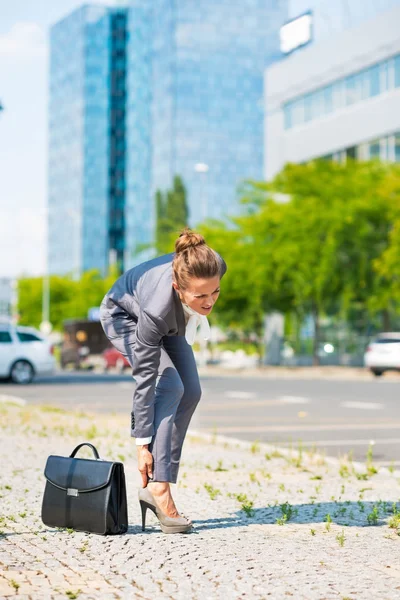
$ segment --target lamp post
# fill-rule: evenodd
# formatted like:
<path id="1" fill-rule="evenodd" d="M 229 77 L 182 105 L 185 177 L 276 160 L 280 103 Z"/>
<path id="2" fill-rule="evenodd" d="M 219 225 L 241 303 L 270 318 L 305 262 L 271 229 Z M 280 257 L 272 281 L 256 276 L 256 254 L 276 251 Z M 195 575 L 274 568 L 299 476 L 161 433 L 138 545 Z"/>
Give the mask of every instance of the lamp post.
<path id="1" fill-rule="evenodd" d="M 194 168 L 195 172 L 199 173 L 201 178 L 201 189 L 200 194 L 201 200 L 202 220 L 206 219 L 208 215 L 208 204 L 207 195 L 205 187 L 207 174 L 209 170 L 209 165 L 205 163 L 200 162 L 195 164 Z"/>

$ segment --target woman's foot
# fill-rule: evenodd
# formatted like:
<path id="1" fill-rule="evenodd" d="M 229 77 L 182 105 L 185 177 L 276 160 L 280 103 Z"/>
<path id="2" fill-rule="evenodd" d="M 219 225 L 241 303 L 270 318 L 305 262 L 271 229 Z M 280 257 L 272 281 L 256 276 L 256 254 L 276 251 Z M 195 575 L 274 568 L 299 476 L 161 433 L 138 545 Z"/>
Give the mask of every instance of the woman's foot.
<path id="1" fill-rule="evenodd" d="M 169 482 L 148 482 L 148 488 L 157 504 L 160 510 L 167 516 L 172 518 L 176 518 L 180 517 L 171 494 Z"/>

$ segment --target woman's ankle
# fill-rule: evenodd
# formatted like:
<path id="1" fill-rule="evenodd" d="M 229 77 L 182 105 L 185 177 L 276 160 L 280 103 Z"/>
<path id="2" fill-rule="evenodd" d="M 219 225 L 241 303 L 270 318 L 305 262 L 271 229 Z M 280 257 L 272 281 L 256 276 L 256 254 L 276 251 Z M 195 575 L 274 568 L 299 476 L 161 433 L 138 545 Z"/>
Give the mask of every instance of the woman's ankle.
<path id="1" fill-rule="evenodd" d="M 165 493 L 170 491 L 170 486 L 169 482 L 159 482 L 149 481 L 148 484 L 150 491 L 153 491 L 157 493 Z"/>

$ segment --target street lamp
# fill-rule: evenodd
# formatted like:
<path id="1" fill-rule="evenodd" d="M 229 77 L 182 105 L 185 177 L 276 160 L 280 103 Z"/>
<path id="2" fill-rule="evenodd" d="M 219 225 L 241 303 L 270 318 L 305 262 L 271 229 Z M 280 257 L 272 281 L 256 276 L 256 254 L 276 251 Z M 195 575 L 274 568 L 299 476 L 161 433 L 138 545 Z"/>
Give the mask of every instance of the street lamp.
<path id="1" fill-rule="evenodd" d="M 208 215 L 208 205 L 206 192 L 205 187 L 206 180 L 207 174 L 209 170 L 209 166 L 205 163 L 200 162 L 195 164 L 194 168 L 195 172 L 199 173 L 201 177 L 201 188 L 200 195 L 201 199 L 202 215 L 202 219 L 205 220 Z"/>

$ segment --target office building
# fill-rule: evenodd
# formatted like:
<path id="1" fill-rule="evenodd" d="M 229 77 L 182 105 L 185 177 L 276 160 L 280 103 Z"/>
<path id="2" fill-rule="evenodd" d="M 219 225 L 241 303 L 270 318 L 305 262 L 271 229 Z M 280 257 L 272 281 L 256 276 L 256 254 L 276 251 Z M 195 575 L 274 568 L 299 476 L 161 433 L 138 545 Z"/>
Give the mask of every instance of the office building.
<path id="1" fill-rule="evenodd" d="M 238 213 L 237 188 L 244 179 L 261 179 L 263 174 L 263 74 L 265 67 L 281 57 L 279 46 L 279 28 L 288 18 L 288 0 L 132 0 L 129 13 L 128 106 L 127 114 L 128 152 L 126 216 L 127 263 L 139 260 L 138 248 L 152 243 L 155 223 L 154 198 L 157 189 L 164 191 L 171 186 L 174 175 L 181 176 L 187 189 L 191 227 L 208 217 L 218 218 Z"/>
<path id="2" fill-rule="evenodd" d="M 126 72 L 126 45 L 127 15 L 125 10 L 107 8 L 103 6 L 83 6 L 52 27 L 50 37 L 49 149 L 48 202 L 49 217 L 48 232 L 48 272 L 61 274 L 70 273 L 77 277 L 88 269 L 98 269 L 104 273 L 111 261 L 118 260 L 122 269 L 125 247 L 125 144 Z"/>
<path id="3" fill-rule="evenodd" d="M 286 162 L 299 163 L 322 157 L 344 160 L 348 157 L 360 159 L 378 158 L 389 161 L 400 161 L 400 28 L 400 2 L 397 6 L 379 14 L 355 27 L 313 43 L 291 54 L 266 70 L 265 81 L 265 142 L 264 173 L 268 180 L 280 171 Z"/>
<path id="4" fill-rule="evenodd" d="M 312 43 L 318 44 L 323 41 L 343 32 L 348 29 L 356 27 L 362 23 L 375 17 L 379 14 L 389 10 L 400 4 L 400 0 L 289 0 L 289 19 L 292 20 L 305 13 L 311 12 L 313 16 L 313 22 Z"/>

